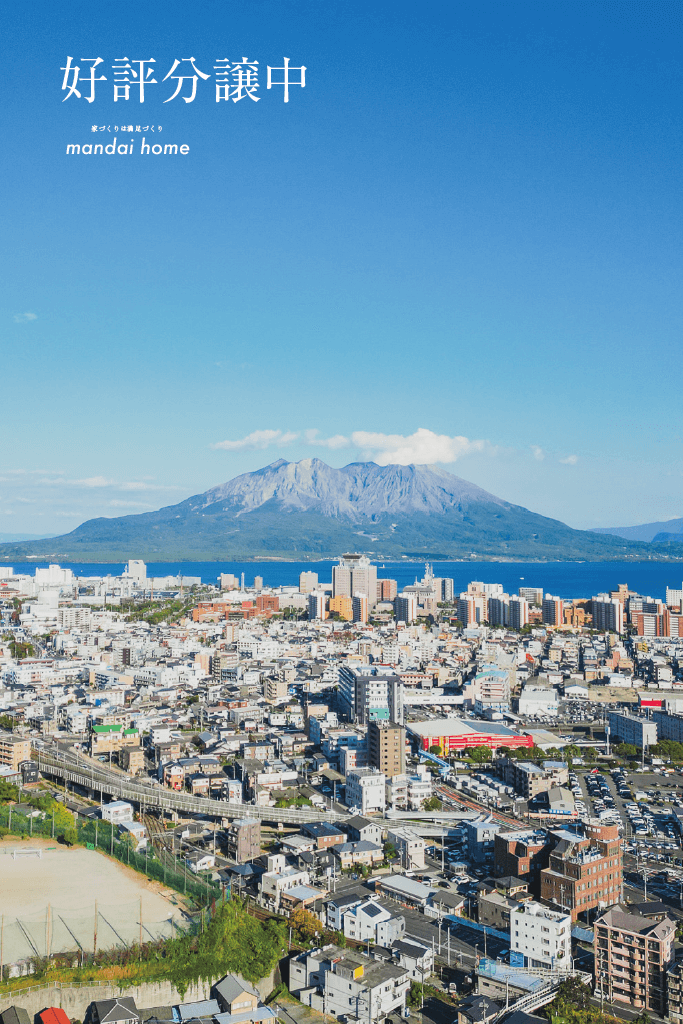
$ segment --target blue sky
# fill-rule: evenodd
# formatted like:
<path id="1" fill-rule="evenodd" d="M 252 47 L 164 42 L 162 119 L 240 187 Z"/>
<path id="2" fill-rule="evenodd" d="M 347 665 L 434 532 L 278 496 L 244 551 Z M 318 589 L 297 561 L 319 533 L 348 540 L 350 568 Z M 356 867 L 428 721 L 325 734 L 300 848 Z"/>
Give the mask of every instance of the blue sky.
<path id="1" fill-rule="evenodd" d="M 268 0 L 15 4 L 6 21 L 3 292 L 0 314 L 5 439 L 0 457 L 0 532 L 63 533 L 95 515 L 119 515 L 167 505 L 269 461 L 317 456 L 336 466 L 360 459 L 435 462 L 507 499 L 578 526 L 631 524 L 683 514 L 681 432 L 681 6 L 677 3 L 387 3 Z M 216 103 L 214 78 L 199 81 L 195 102 L 165 102 L 176 85 L 160 81 L 175 61 L 190 56 L 211 76 L 216 58 L 259 60 L 259 102 Z M 122 123 L 162 126 L 159 142 L 190 145 L 187 156 L 66 156 L 66 144 L 109 143 Z M 149 86 L 145 101 L 113 102 L 113 60 L 156 57 L 158 84 Z M 66 56 L 103 59 L 94 104 L 61 91 Z M 308 69 L 306 89 L 266 90 L 266 65 L 280 66 L 285 56 Z"/>

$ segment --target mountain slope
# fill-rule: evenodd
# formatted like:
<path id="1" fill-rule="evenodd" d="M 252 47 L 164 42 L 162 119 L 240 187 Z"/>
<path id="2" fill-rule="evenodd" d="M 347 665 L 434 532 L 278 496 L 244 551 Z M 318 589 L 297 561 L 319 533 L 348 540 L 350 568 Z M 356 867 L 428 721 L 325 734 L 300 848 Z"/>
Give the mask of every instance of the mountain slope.
<path id="1" fill-rule="evenodd" d="M 668 521 L 656 522 L 629 527 L 605 528 L 595 528 L 592 532 L 611 535 L 628 540 L 656 543 L 661 540 L 675 540 L 683 542 L 683 518 L 675 518 Z"/>
<path id="2" fill-rule="evenodd" d="M 332 557 L 347 549 L 369 552 L 380 558 L 427 557 L 443 559 L 479 557 L 519 559 L 611 559 L 647 557 L 648 547 L 615 537 L 577 530 L 513 504 L 447 472 L 427 466 L 378 466 L 373 463 L 355 463 L 337 470 L 314 458 L 293 464 L 282 460 L 158 511 L 111 519 L 101 518 L 88 521 L 68 535 L 47 540 L 0 545 L 0 558 L 40 557 L 67 560 L 119 560 L 138 557 L 150 560 L 215 559 L 245 559 L 263 557 Z"/>

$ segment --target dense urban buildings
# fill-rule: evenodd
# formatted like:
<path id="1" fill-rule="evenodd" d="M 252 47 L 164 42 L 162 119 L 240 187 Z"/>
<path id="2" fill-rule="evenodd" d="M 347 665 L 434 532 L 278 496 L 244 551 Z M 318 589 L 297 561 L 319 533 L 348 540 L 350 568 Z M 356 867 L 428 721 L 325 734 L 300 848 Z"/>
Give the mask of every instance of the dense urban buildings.
<path id="1" fill-rule="evenodd" d="M 344 966 L 337 947 L 325 942 L 302 957 L 293 989 L 313 1008 L 340 1009 L 343 984 L 364 1012 L 404 1007 L 406 986 L 434 970 L 432 947 L 407 936 L 403 905 L 422 915 L 435 940 L 459 941 L 449 922 L 462 915 L 507 937 L 511 973 L 501 990 L 485 956 L 472 975 L 480 998 L 512 998 L 539 977 L 555 975 L 572 963 L 571 927 L 597 926 L 615 954 L 601 984 L 604 999 L 623 999 L 627 989 L 639 1006 L 683 1022 L 680 971 L 670 955 L 665 912 L 657 902 L 625 910 L 623 848 L 644 859 L 680 828 L 676 804 L 652 815 L 643 805 L 661 794 L 615 774 L 614 783 L 635 799 L 620 809 L 603 774 L 591 776 L 590 764 L 607 764 L 608 745 L 642 761 L 641 770 L 673 771 L 657 753 L 656 741 L 683 741 L 683 644 L 678 637 L 676 591 L 669 587 L 666 602 L 635 594 L 625 585 L 593 597 L 554 597 L 533 586 L 509 595 L 500 584 L 473 581 L 462 590 L 427 566 L 411 584 L 381 578 L 368 558 L 350 553 L 325 574 L 304 571 L 288 586 L 269 586 L 267 573 L 222 572 L 214 587 L 186 577 L 152 577 L 144 563 L 132 560 L 119 577 L 81 577 L 57 565 L 23 574 L 0 566 L 3 630 L 0 642 L 0 781 L 21 787 L 24 800 L 43 787 L 45 751 L 66 751 L 80 771 L 102 772 L 145 793 L 162 790 L 189 817 L 173 829 L 173 845 L 188 875 L 210 878 L 269 912 L 287 916 L 302 908 L 348 938 L 382 947 L 380 965 L 398 973 L 390 979 L 360 958 Z M 156 841 L 138 800 L 118 800 L 113 793 L 80 794 L 88 812 L 106 820 L 139 851 Z M 635 946 L 652 944 L 647 980 L 634 960 L 625 971 L 618 943 Z M 637 633 L 644 615 L 658 620 L 652 630 Z M 18 793 L 11 814 L 24 814 Z"/>

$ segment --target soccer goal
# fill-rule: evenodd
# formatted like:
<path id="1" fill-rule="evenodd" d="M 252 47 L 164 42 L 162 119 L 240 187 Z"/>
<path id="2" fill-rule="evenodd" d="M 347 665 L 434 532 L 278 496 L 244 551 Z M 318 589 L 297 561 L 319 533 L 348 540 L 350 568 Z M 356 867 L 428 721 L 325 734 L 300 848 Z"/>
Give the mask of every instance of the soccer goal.
<path id="1" fill-rule="evenodd" d="M 14 860 L 22 856 L 36 856 L 42 859 L 42 848 L 18 848 L 13 850 L 12 856 Z"/>

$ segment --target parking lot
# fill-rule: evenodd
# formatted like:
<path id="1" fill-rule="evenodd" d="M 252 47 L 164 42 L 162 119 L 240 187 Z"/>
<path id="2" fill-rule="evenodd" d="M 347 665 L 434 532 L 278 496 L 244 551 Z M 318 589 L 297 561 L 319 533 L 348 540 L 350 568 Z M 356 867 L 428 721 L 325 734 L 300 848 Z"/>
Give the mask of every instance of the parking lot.
<path id="1" fill-rule="evenodd" d="M 679 830 L 672 812 L 673 805 L 683 803 L 683 778 L 680 773 L 665 775 L 659 770 L 651 770 L 631 772 L 626 769 L 615 769 L 610 773 L 572 772 L 570 783 L 576 802 L 577 811 L 581 817 L 595 817 L 607 823 L 617 823 L 623 840 L 627 866 L 631 857 L 636 862 L 647 863 L 650 868 L 655 864 L 673 866 L 683 860 Z"/>

